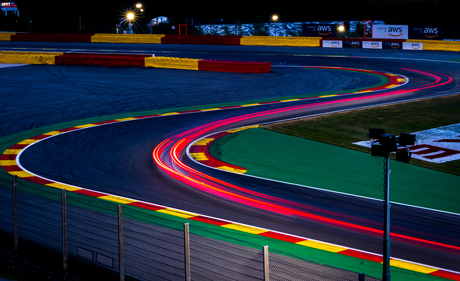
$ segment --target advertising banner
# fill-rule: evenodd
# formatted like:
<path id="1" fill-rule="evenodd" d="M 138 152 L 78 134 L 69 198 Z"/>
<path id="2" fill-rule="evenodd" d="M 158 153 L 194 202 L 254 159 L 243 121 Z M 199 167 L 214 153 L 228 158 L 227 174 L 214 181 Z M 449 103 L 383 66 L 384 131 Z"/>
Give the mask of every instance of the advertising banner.
<path id="1" fill-rule="evenodd" d="M 343 47 L 346 48 L 361 48 L 362 46 L 362 45 L 361 41 L 344 41 L 343 43 Z"/>
<path id="2" fill-rule="evenodd" d="M 337 26 L 334 24 L 303 24 L 302 36 L 309 37 L 337 37 Z"/>
<path id="3" fill-rule="evenodd" d="M 403 42 L 383 42 L 383 49 L 402 49 L 403 44 L 401 43 Z"/>
<path id="4" fill-rule="evenodd" d="M 409 27 L 406 25 L 374 25 L 373 24 L 372 29 L 373 38 L 382 39 L 409 39 Z"/>
<path id="5" fill-rule="evenodd" d="M 417 39 L 436 40 L 443 40 L 444 38 L 444 27 L 440 26 L 410 26 L 409 29 L 409 38 L 412 39 Z"/>
<path id="6" fill-rule="evenodd" d="M 406 50 L 423 50 L 423 43 L 404 42 L 403 45 L 403 49 Z"/>
<path id="7" fill-rule="evenodd" d="M 372 41 L 363 41 L 362 44 L 362 48 L 367 49 L 382 49 L 383 47 L 383 46 L 382 42 Z"/>
<path id="8" fill-rule="evenodd" d="M 340 40 L 323 40 L 323 47 L 328 48 L 342 48 L 343 46 L 343 42 Z"/>

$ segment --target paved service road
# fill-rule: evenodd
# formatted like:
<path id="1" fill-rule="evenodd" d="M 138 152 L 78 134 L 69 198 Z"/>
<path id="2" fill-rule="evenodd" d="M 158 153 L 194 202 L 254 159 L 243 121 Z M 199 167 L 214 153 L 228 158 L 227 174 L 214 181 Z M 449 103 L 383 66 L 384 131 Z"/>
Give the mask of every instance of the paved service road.
<path id="1" fill-rule="evenodd" d="M 0 42 L 0 49 L 29 48 L 54 48 L 67 51 L 110 50 L 118 52 L 154 53 L 159 56 L 260 61 L 271 61 L 272 72 L 265 74 L 242 74 L 145 68 L 31 65 L 0 69 L 2 92 L 0 99 L 2 119 L 0 137 L 6 136 L 40 127 L 94 117 L 126 114 L 157 109 L 173 109 L 190 106 L 198 108 L 221 107 L 226 103 L 247 104 L 255 100 L 283 100 L 297 97 L 318 96 L 321 92 L 346 91 L 373 86 L 381 81 L 375 75 L 344 70 L 307 68 L 301 66 L 349 67 L 394 73 L 408 77 L 410 82 L 397 89 L 406 91 L 388 90 L 380 93 L 394 92 L 390 95 L 378 95 L 367 93 L 290 102 L 151 118 L 96 127 L 61 135 L 33 145 L 21 155 L 20 161 L 24 168 L 43 177 L 60 182 L 252 225 L 381 254 L 381 236 L 309 219 L 301 216 L 287 216 L 207 194 L 168 177 L 153 163 L 152 150 L 168 137 L 198 135 L 242 126 L 297 117 L 426 97 L 459 93 L 456 79 L 460 73 L 460 64 L 445 60 L 460 59 L 460 54 L 437 52 L 414 52 L 390 50 L 371 50 L 267 47 L 106 44 L 85 44 Z M 395 239 L 392 243 L 392 255 L 399 258 L 452 270 L 460 271 L 460 218 L 456 215 L 417 210 L 409 207 L 395 206 L 392 210 L 392 221 L 400 234 L 454 246 L 456 250 Z M 338 219 L 366 227 L 381 227 L 381 203 L 354 198 L 352 204 L 348 196 L 315 191 L 284 184 L 263 181 L 209 169 L 190 161 L 182 152 L 179 157 L 188 165 L 213 177 L 259 192 L 298 203 L 296 210 Z M 207 124 L 236 117 L 231 121 L 208 129 Z M 160 154 L 166 164 L 173 163 L 167 154 Z M 238 117 L 249 115 L 254 118 L 242 119 Z M 202 125 L 204 130 L 192 131 Z M 426 227 L 436 222 L 436 228 Z M 293 110 L 281 110 L 291 106 Z M 259 114 L 269 111 L 268 116 Z"/>

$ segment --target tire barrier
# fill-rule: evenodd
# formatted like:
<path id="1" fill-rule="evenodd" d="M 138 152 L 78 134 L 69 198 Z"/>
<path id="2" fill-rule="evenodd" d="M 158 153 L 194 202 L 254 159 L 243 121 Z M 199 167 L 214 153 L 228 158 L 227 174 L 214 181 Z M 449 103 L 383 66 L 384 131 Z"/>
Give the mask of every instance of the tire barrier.
<path id="1" fill-rule="evenodd" d="M 249 73 L 267 73 L 271 71 L 271 62 L 253 62 L 235 61 L 213 60 L 200 60 L 198 64 L 199 66 L 199 70 L 211 71 L 226 72 Z"/>
<path id="2" fill-rule="evenodd" d="M 91 42 L 96 43 L 140 43 L 157 44 L 161 44 L 162 37 L 166 36 L 162 34 L 94 34 L 91 38 Z"/>
<path id="3" fill-rule="evenodd" d="M 161 44 L 194 44 L 215 45 L 240 45 L 241 36 L 226 36 L 204 35 L 166 35 L 161 38 Z"/>
<path id="4" fill-rule="evenodd" d="M 11 35 L 11 41 L 28 41 L 49 42 L 91 42 L 91 38 L 94 34 L 64 33 L 19 33 L 17 34 Z"/>
<path id="5" fill-rule="evenodd" d="M 166 68 L 176 69 L 195 70 L 199 70 L 199 59 L 176 58 L 172 57 L 147 57 L 149 58 L 145 58 L 145 67 Z"/>
<path id="6" fill-rule="evenodd" d="M 133 55 L 111 54 L 94 54 L 74 53 L 69 54 L 64 54 L 56 57 L 55 64 L 60 65 L 87 65 L 110 66 L 122 66 L 141 67 L 145 67 L 144 59 L 150 55 Z"/>
<path id="7" fill-rule="evenodd" d="M 55 57 L 64 54 L 62 53 L 54 53 L 32 52 L 15 52 L 0 52 L 0 63 L 13 64 L 40 64 L 55 65 Z"/>

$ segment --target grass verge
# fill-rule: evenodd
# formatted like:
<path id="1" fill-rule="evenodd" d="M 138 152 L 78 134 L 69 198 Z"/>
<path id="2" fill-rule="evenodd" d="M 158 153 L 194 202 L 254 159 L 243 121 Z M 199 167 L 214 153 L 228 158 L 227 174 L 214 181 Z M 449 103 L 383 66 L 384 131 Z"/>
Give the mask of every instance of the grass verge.
<path id="1" fill-rule="evenodd" d="M 384 128 L 387 133 L 398 135 L 401 133 L 410 133 L 419 131 L 453 124 L 460 123 L 460 95 L 454 95 L 452 96 L 435 98 L 373 108 L 339 113 L 278 123 L 266 126 L 264 128 L 285 134 L 304 138 L 364 152 L 369 152 L 368 148 L 352 144 L 355 142 L 366 140 L 369 128 Z M 415 159 L 410 159 L 411 164 L 456 175 L 460 175 L 460 160 L 437 164 Z"/>

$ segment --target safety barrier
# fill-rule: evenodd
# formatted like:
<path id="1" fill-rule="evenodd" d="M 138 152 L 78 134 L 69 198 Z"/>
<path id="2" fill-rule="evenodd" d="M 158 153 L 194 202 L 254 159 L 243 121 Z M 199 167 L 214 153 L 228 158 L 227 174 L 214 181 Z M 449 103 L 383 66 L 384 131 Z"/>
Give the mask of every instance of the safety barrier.
<path id="1" fill-rule="evenodd" d="M 240 45 L 241 36 L 225 36 L 203 35 L 166 35 L 161 38 L 161 44 L 194 44 L 215 45 Z"/>
<path id="2" fill-rule="evenodd" d="M 94 34 L 91 38 L 91 42 L 96 43 L 96 42 L 103 43 L 140 43 L 157 44 L 161 44 L 162 37 L 166 36 L 162 34 Z"/>
<path id="3" fill-rule="evenodd" d="M 218 45 L 235 45 L 258 46 L 280 46 L 303 47 L 342 47 L 342 42 L 361 42 L 359 47 L 363 46 L 369 42 L 374 43 L 382 42 L 383 46 L 378 46 L 377 49 L 384 48 L 398 49 L 409 49 L 447 51 L 460 52 L 460 42 L 452 41 L 428 40 L 392 40 L 384 39 L 342 38 L 303 37 L 265 36 L 231 36 L 209 35 L 180 35 L 158 34 L 106 34 L 100 33 L 96 34 L 42 33 L 0 33 L 0 41 L 38 41 L 61 42 L 128 43 L 169 44 L 195 44 Z M 409 45 L 404 44 L 409 42 L 414 48 Z M 390 45 L 395 42 L 394 46 Z M 334 45 L 339 42 L 340 44 Z M 408 48 L 403 47 L 408 46 Z"/>
<path id="4" fill-rule="evenodd" d="M 19 33 L 17 34 L 11 35 L 11 41 L 28 41 L 49 42 L 91 42 L 91 37 L 93 34 L 68 33 Z"/>
<path id="5" fill-rule="evenodd" d="M 264 46 L 283 46 L 306 47 L 320 47 L 320 43 L 321 37 L 282 37 L 260 36 L 243 36 L 241 39 L 241 45 Z"/>
<path id="6" fill-rule="evenodd" d="M 122 66 L 141 67 L 145 67 L 144 59 L 149 55 L 132 55 L 110 54 L 95 54 L 73 53 L 67 53 L 56 57 L 55 64 L 60 65 L 87 65 L 110 66 Z"/>
<path id="7" fill-rule="evenodd" d="M 418 40 L 408 39 L 410 40 L 406 40 L 406 42 L 411 43 L 419 43 L 423 44 L 423 50 L 448 51 L 460 52 L 460 42 L 456 41 L 451 41 L 431 40 Z"/>
<path id="8" fill-rule="evenodd" d="M 15 33 L 0 33 L 0 41 L 11 41 L 11 35 L 15 35 Z"/>
<path id="9" fill-rule="evenodd" d="M 106 54 L 84 53 L 58 53 L 36 52 L 0 52 L 0 63 L 19 64 L 45 64 L 68 65 L 82 65 L 115 66 L 146 67 L 179 69 L 227 72 L 246 73 L 267 73 L 271 71 L 271 63 L 267 62 L 251 62 L 235 61 L 207 60 L 183 58 L 165 57 L 154 57 L 153 55 L 123 54 Z"/>
<path id="10" fill-rule="evenodd" d="M 226 72 L 251 73 L 267 73 L 271 71 L 271 63 L 267 62 L 252 62 L 236 61 L 214 60 L 200 60 L 198 64 L 199 66 L 199 70 L 213 71 Z"/>
<path id="11" fill-rule="evenodd" d="M 198 62 L 201 60 L 197 59 L 179 58 L 171 57 L 148 57 L 150 58 L 145 58 L 145 67 L 166 68 L 178 69 L 193 70 L 199 70 Z"/>
<path id="12" fill-rule="evenodd" d="M 0 63 L 15 64 L 46 64 L 51 65 L 55 64 L 55 57 L 64 54 L 62 53 L 56 53 L 34 52 L 22 52 L 6 51 L 4 52 L 0 52 Z"/>
<path id="13" fill-rule="evenodd" d="M 73 263 L 66 262 L 71 258 L 77 259 L 109 272 L 119 274 L 122 281 L 125 276 L 141 280 L 304 280 L 311 278 L 321 280 L 346 280 L 375 281 L 379 279 L 347 270 L 326 265 L 267 244 L 272 242 L 271 238 L 252 239 L 252 234 L 228 228 L 219 227 L 224 221 L 214 219 L 140 202 L 136 205 L 129 201 L 121 201 L 112 195 L 99 198 L 92 197 L 98 192 L 79 192 L 35 184 L 19 179 L 9 183 L 4 177 L 0 177 L 0 231 L 13 236 L 9 245 L 0 245 L 0 257 L 14 247 L 14 252 L 20 256 L 27 251 L 22 243 L 23 239 L 32 241 L 54 251 L 62 256 L 62 263 L 53 265 L 53 274 L 78 272 Z"/>

